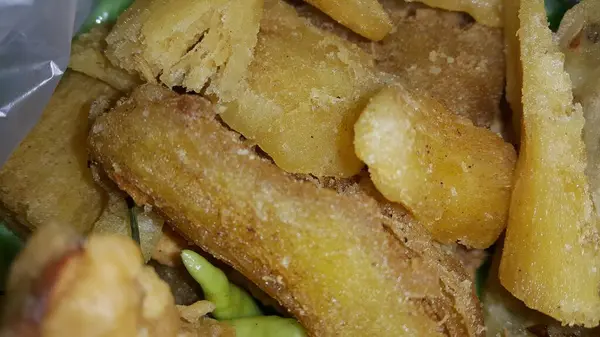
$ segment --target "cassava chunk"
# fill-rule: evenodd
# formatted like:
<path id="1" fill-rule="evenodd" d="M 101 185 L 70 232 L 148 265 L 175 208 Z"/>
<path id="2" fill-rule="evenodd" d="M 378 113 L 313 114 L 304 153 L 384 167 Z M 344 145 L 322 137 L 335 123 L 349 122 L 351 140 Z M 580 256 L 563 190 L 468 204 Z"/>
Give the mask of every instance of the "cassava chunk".
<path id="1" fill-rule="evenodd" d="M 69 63 L 69 68 L 105 82 L 116 89 L 127 93 L 142 82 L 137 75 L 128 74 L 125 70 L 118 68 L 111 64 L 104 54 L 106 47 L 105 39 L 109 32 L 109 28 L 105 26 L 96 26 L 86 33 L 80 35 L 72 41 L 71 51 L 71 55 Z"/>
<path id="2" fill-rule="evenodd" d="M 67 71 L 54 93 L 40 120 L 0 170 L 0 213 L 10 218 L 11 224 L 27 226 L 28 231 L 47 223 L 52 222 L 71 225 L 83 231 L 89 230 L 102 211 L 106 199 L 103 191 L 95 185 L 90 171 L 87 166 L 88 155 L 86 141 L 88 129 L 88 113 L 92 102 L 101 97 L 114 98 L 118 97 L 118 92 L 105 83 L 76 72 Z"/>
<path id="3" fill-rule="evenodd" d="M 110 177 L 139 203 L 149 204 L 162 213 L 184 235 L 205 250 L 229 264 L 277 300 L 294 315 L 312 336 L 482 336 L 481 313 L 473 293 L 472 283 L 464 276 L 439 269 L 429 256 L 439 255 L 434 261 L 451 260 L 424 234 L 413 234 L 409 228 L 400 224 L 392 230 L 386 228 L 377 203 L 366 195 L 343 195 L 304 181 L 298 181 L 255 152 L 252 144 L 222 125 L 210 103 L 198 96 L 175 94 L 161 87 L 145 85 L 135 91 L 127 101 L 96 120 L 90 136 L 92 151 Z M 410 236 L 411 246 L 400 238 L 396 232 Z M 451 261 L 444 264 L 444 268 L 453 269 Z"/>
<path id="4" fill-rule="evenodd" d="M 579 324 L 587 326 L 597 326 L 600 320 L 600 263 L 597 220 L 589 194 L 589 188 L 585 172 L 586 165 L 585 148 L 582 138 L 584 122 L 581 106 L 573 104 L 572 85 L 563 63 L 564 58 L 548 29 L 543 0 L 521 0 L 519 37 L 523 72 L 523 111 L 521 145 L 510 209 L 508 227 L 499 274 L 502 285 L 528 306 L 549 315 L 565 324 Z"/>
<path id="5" fill-rule="evenodd" d="M 470 118 L 475 125 L 489 127 L 496 123 L 500 115 L 499 108 L 505 82 L 504 49 L 502 41 L 502 29 L 487 27 L 466 18 L 464 14 L 423 7 L 423 5 L 395 0 L 382 0 L 383 5 L 390 14 L 396 28 L 379 43 L 367 43 L 363 48 L 374 55 L 379 69 L 398 76 L 410 89 L 420 89 L 447 107 L 451 112 Z"/>
<path id="6" fill-rule="evenodd" d="M 309 3 L 318 8 L 346 27 L 363 36 L 372 40 L 380 40 L 391 31 L 393 26 L 389 17 L 381 5 L 377 0 L 305 0 Z"/>
<path id="7" fill-rule="evenodd" d="M 356 153 L 368 166 L 371 177 L 378 190 L 388 199 L 402 204 L 441 242 L 459 242 L 470 247 L 483 248 L 490 246 L 498 237 L 505 227 L 509 204 L 512 178 L 516 156 L 514 148 L 489 130 L 474 126 L 468 119 L 454 115 L 438 102 L 397 85 L 383 90 L 371 99 L 355 126 L 355 141 Z"/>
<path id="8" fill-rule="evenodd" d="M 238 87 L 245 77 L 248 66 L 252 59 L 263 9 L 263 0 L 137 0 L 120 18 L 107 38 L 108 46 L 106 55 L 114 64 L 133 73 L 138 73 L 148 82 L 160 81 L 170 87 L 182 86 L 189 91 L 203 92 L 206 84 L 207 93 L 216 95 L 223 101 L 229 101 L 235 97 Z"/>
<path id="9" fill-rule="evenodd" d="M 300 18 L 292 7 L 279 1 L 269 2 L 262 23 L 254 60 L 249 69 L 247 88 L 236 101 L 229 105 L 220 115 L 230 127 L 256 142 L 266 153 L 270 155 L 278 166 L 289 172 L 313 174 L 319 176 L 349 177 L 359 172 L 362 165 L 354 153 L 352 142 L 352 128 L 368 98 L 378 86 L 376 77 L 372 68 L 372 59 L 350 43 L 328 32 L 322 31 Z"/>

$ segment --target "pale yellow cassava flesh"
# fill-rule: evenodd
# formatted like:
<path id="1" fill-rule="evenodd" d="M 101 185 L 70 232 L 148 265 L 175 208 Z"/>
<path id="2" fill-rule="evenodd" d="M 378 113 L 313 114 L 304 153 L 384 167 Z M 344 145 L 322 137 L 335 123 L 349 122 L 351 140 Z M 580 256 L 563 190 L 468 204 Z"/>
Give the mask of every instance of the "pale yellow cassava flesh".
<path id="1" fill-rule="evenodd" d="M 368 165 L 371 177 L 377 188 L 387 199 L 401 203 L 441 242 L 459 242 L 471 247 L 484 248 L 492 245 L 505 227 L 509 203 L 512 178 L 516 156 L 514 148 L 488 129 L 474 126 L 468 119 L 453 114 L 442 105 L 427 97 L 399 86 L 385 89 L 371 99 L 355 126 L 355 144 L 357 155 Z"/>
<path id="2" fill-rule="evenodd" d="M 597 223 L 589 193 L 588 183 L 584 172 L 586 167 L 585 148 L 582 138 L 584 120 L 581 107 L 573 103 L 571 84 L 568 74 L 564 70 L 564 56 L 558 49 L 547 26 L 543 0 L 521 0 L 519 37 L 523 72 L 523 111 L 521 145 L 510 209 L 508 229 L 499 273 L 502 285 L 527 305 L 567 324 L 581 324 L 587 326 L 596 326 L 600 320 L 600 261 L 597 249 L 598 241 Z"/>

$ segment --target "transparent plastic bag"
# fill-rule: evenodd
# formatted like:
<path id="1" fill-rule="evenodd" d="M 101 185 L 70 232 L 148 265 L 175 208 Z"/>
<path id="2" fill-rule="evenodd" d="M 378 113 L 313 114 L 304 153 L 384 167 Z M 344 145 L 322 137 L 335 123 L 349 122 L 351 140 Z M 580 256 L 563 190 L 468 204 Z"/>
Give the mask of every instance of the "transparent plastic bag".
<path id="1" fill-rule="evenodd" d="M 4 163 L 11 153 L 38 120 L 60 78 L 68 65 L 71 39 L 91 11 L 94 1 L 90 0 L 0 0 L 0 166 Z"/>

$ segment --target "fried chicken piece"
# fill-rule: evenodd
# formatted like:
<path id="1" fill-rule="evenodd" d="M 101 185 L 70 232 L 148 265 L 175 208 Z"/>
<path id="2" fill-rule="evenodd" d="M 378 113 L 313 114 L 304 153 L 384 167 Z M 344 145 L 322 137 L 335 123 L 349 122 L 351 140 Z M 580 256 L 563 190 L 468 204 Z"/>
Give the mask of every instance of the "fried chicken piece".
<path id="1" fill-rule="evenodd" d="M 179 316 L 168 286 L 156 276 L 151 267 L 144 266 L 139 250 L 132 240 L 120 236 L 104 235 L 94 235 L 86 240 L 69 227 L 52 225 L 40 228 L 32 237 L 12 268 L 7 289 L 8 296 L 0 333 L 1 337 L 24 336 L 59 337 L 66 336 L 97 337 L 129 337 L 133 336 L 162 337 L 174 337 L 180 328 Z"/>
<path id="2" fill-rule="evenodd" d="M 236 96 L 238 87 L 245 77 L 248 66 L 252 59 L 263 8 L 263 0 L 137 0 L 126 12 L 121 15 L 106 40 L 108 44 L 106 55 L 114 64 L 132 73 L 139 73 L 146 81 L 156 83 L 158 79 L 169 87 L 182 86 L 189 91 L 204 92 L 205 85 L 207 93 L 217 95 L 221 101 L 230 101 Z"/>
<path id="3" fill-rule="evenodd" d="M 129 92 L 135 87 L 142 83 L 140 77 L 128 73 L 122 69 L 118 68 L 111 64 L 104 54 L 106 47 L 105 39 L 109 32 L 109 27 L 100 25 L 93 28 L 88 32 L 80 35 L 73 40 L 71 47 L 71 54 L 69 64 L 69 68 L 105 82 L 118 90 L 125 92 Z"/>
<path id="4" fill-rule="evenodd" d="M 91 149 L 110 177 L 139 203 L 152 205 L 170 220 L 178 230 L 205 250 L 231 265 L 277 300 L 294 315 L 312 336 L 443 336 L 482 336 L 483 332 L 480 309 L 472 285 L 460 264 L 439 249 L 420 226 L 382 215 L 375 200 L 362 193 L 343 195 L 307 182 L 298 181 L 255 153 L 247 142 L 221 124 L 209 102 L 197 96 L 180 96 L 158 86 L 145 85 L 134 91 L 129 99 L 109 113 L 98 118 L 90 135 Z"/>
<path id="5" fill-rule="evenodd" d="M 9 220 L 12 228 L 21 228 L 21 231 L 30 231 L 43 224 L 50 222 L 72 225 L 82 231 L 89 230 L 100 214 L 106 201 L 104 192 L 95 184 L 87 165 L 88 155 L 86 145 L 86 139 L 88 131 L 88 113 L 91 103 L 100 98 L 115 99 L 120 94 L 107 84 L 79 73 L 67 71 L 53 95 L 40 120 L 0 170 L 0 216 Z"/>

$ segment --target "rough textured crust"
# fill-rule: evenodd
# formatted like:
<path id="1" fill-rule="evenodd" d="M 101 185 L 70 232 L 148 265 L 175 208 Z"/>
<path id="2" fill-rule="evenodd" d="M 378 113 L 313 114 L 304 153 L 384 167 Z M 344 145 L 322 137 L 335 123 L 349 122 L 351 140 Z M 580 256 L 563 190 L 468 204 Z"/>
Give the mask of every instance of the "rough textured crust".
<path id="1" fill-rule="evenodd" d="M 293 179 L 268 161 L 260 158 L 246 142 L 220 124 L 208 102 L 199 97 L 178 95 L 147 84 L 139 88 L 128 101 L 97 120 L 90 135 L 92 150 L 111 178 L 139 203 L 152 205 L 166 216 L 184 234 L 204 249 L 230 264 L 276 299 L 296 316 L 312 336 L 387 336 L 391 335 L 424 336 L 444 335 L 457 336 L 482 336 L 483 332 L 480 309 L 471 283 L 458 262 L 443 254 L 419 228 L 399 222 L 385 226 L 389 219 L 382 214 L 374 200 L 364 194 L 344 195 Z"/>
<path id="2" fill-rule="evenodd" d="M 89 230 L 101 212 L 106 201 L 104 193 L 94 182 L 87 166 L 88 155 L 86 141 L 88 126 L 88 113 L 92 102 L 101 97 L 115 98 L 119 93 L 107 84 L 79 73 L 69 71 L 64 76 L 53 95 L 40 120 L 0 170 L 0 206 L 5 214 L 12 218 L 12 223 L 20 223 L 32 230 L 49 222 L 54 222 L 71 225 L 83 231 Z"/>
<path id="3" fill-rule="evenodd" d="M 138 76 L 130 74 L 124 70 L 116 67 L 110 63 L 104 54 L 106 47 L 105 39 L 110 29 L 106 26 L 96 26 L 86 33 L 80 35 L 72 41 L 71 50 L 71 55 L 69 63 L 69 68 L 92 77 L 100 80 L 123 92 L 128 92 L 142 83 Z"/>
<path id="4" fill-rule="evenodd" d="M 523 69 L 523 115 L 520 153 L 509 214 L 509 220 L 499 274 L 502 285 L 528 306 L 544 313 L 566 324 L 579 324 L 589 327 L 597 326 L 600 321 L 600 272 L 598 220 L 591 200 L 588 181 L 585 175 L 586 159 L 582 133 L 585 120 L 580 105 L 573 103 L 572 83 L 564 68 L 564 55 L 560 51 L 547 24 L 544 2 L 540 0 L 522 0 L 519 14 L 521 25 L 519 31 L 521 58 Z"/>
<path id="5" fill-rule="evenodd" d="M 125 13 L 121 15 L 106 40 L 108 44 L 106 55 L 114 64 L 132 73 L 137 73 L 148 82 L 155 83 L 159 81 L 170 87 L 181 86 L 189 91 L 215 94 L 223 101 L 229 101 L 236 97 L 239 86 L 244 80 L 248 66 L 252 60 L 263 9 L 263 0 L 137 0 Z"/>

